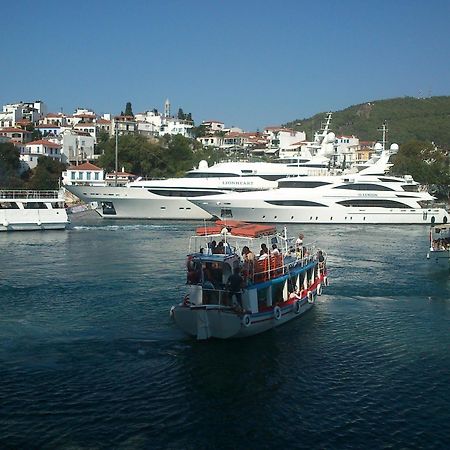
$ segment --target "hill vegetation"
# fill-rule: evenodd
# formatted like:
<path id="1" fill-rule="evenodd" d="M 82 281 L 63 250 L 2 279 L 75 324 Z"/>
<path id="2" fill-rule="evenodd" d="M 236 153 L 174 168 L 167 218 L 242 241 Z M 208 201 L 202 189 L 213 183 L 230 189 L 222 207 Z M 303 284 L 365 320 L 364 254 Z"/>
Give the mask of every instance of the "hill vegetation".
<path id="1" fill-rule="evenodd" d="M 378 130 L 384 121 L 387 121 L 389 132 L 387 139 L 389 143 L 395 142 L 399 144 L 414 140 L 419 141 L 433 142 L 438 146 L 445 149 L 450 149 L 450 96 L 438 96 L 427 98 L 418 98 L 408 97 L 374 101 L 352 106 L 340 111 L 334 112 L 331 124 L 332 131 L 337 135 L 356 135 L 360 140 L 375 141 L 381 140 L 381 134 Z M 297 130 L 306 131 L 308 139 L 312 139 L 314 131 L 319 130 L 326 112 L 316 114 L 311 118 L 294 120 L 284 125 Z"/>

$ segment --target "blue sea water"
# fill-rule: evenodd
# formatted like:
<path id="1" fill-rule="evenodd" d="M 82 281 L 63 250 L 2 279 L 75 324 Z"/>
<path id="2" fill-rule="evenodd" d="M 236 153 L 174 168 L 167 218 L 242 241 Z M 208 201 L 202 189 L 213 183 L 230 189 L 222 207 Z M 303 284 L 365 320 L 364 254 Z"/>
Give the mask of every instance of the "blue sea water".
<path id="1" fill-rule="evenodd" d="M 198 342 L 181 333 L 169 319 L 169 307 L 183 298 L 185 277 L 184 266 L 188 240 L 198 222 L 113 222 L 82 214 L 74 218 L 68 232 L 0 233 L 0 449 L 112 449 L 194 449 L 303 448 L 307 449 L 448 448 L 450 439 L 450 280 L 448 272 L 432 272 L 426 259 L 428 229 L 418 226 L 288 226 L 291 234 L 303 232 L 307 242 L 314 240 L 329 253 L 330 285 L 307 315 L 261 335 L 243 340 Z"/>

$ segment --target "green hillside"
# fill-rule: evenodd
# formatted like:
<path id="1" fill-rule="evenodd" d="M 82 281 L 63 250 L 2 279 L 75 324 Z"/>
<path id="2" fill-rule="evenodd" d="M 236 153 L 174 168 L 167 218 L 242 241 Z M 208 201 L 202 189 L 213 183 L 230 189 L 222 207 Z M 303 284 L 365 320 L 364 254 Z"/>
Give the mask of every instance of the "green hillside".
<path id="1" fill-rule="evenodd" d="M 401 144 L 413 139 L 432 142 L 444 148 L 450 148 L 450 96 L 438 96 L 440 97 L 420 98 L 407 97 L 373 101 L 353 106 L 333 113 L 331 128 L 336 135 L 355 135 L 361 140 L 377 141 L 381 139 L 381 134 L 378 129 L 384 121 L 387 121 L 389 131 L 387 139 L 388 143 L 394 142 Z M 306 131 L 308 140 L 313 138 L 312 131 L 318 131 L 325 116 L 325 111 L 307 119 L 300 119 L 287 123 L 286 126 L 297 130 Z"/>

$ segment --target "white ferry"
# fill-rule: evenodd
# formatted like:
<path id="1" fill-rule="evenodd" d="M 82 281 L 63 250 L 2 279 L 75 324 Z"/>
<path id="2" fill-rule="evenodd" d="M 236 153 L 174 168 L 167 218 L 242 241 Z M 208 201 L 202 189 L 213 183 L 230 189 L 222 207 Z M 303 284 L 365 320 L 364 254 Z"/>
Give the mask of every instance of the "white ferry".
<path id="1" fill-rule="evenodd" d="M 64 193 L 60 190 L 0 190 L 0 231 L 52 230 L 65 229 L 69 222 L 67 214 L 64 205 Z"/>
<path id="2" fill-rule="evenodd" d="M 294 240 L 287 238 L 285 229 L 284 235 L 277 234 L 272 226 L 237 223 L 231 228 L 224 228 L 225 233 L 219 228 L 201 227 L 196 231 L 203 236 L 193 236 L 190 241 L 190 251 L 187 257 L 187 294 L 182 302 L 172 307 L 170 313 L 174 321 L 183 331 L 199 340 L 214 338 L 224 339 L 245 337 L 257 334 L 278 326 L 302 315 L 312 308 L 318 296 L 322 294 L 323 287 L 328 285 L 326 262 L 326 254 L 314 245 L 296 246 Z M 250 250 L 256 251 L 262 243 L 271 251 L 257 257 Z M 223 253 L 210 249 L 221 247 L 212 245 L 213 241 L 223 243 Z M 255 256 L 249 258 L 249 253 Z"/>
<path id="3" fill-rule="evenodd" d="M 429 251 L 427 254 L 427 259 L 429 259 L 433 268 L 450 270 L 450 225 L 436 225 L 431 227 L 429 237 L 430 242 L 429 245 Z"/>

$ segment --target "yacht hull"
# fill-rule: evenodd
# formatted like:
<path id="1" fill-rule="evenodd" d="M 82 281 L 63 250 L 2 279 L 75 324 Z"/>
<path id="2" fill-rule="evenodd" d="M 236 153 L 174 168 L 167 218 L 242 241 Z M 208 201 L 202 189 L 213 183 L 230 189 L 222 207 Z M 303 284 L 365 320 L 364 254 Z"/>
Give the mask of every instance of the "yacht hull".
<path id="1" fill-rule="evenodd" d="M 159 196 L 148 191 L 147 189 L 103 186 L 98 187 L 90 186 L 69 185 L 65 188 L 86 203 L 96 203 L 95 211 L 102 217 L 106 219 L 145 219 L 188 220 L 209 220 L 213 217 L 207 212 L 190 202 L 187 198 Z"/>
<path id="2" fill-rule="evenodd" d="M 328 207 L 268 207 L 262 202 L 239 201 L 225 202 L 191 199 L 192 202 L 203 208 L 209 213 L 221 219 L 227 218 L 240 221 L 264 223 L 293 223 L 342 224 L 422 224 L 445 223 L 449 220 L 448 213 L 443 209 L 422 209 L 418 208 L 412 209 L 384 208 L 380 207 L 362 208 L 332 206 Z"/>

